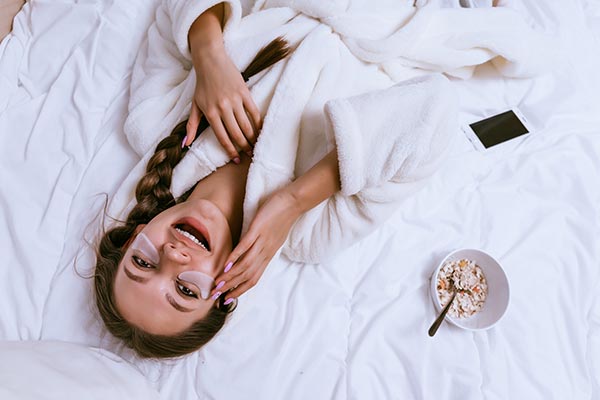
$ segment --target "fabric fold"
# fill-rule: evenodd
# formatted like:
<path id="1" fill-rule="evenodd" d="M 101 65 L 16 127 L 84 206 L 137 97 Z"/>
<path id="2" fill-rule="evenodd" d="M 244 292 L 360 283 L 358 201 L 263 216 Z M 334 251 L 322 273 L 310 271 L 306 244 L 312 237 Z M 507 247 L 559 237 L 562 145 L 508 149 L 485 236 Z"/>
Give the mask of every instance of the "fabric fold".
<path id="1" fill-rule="evenodd" d="M 543 57 L 523 51 L 529 45 L 544 46 L 542 37 L 512 10 L 482 9 L 445 9 L 431 5 L 414 8 L 403 2 L 383 0 L 367 4 L 355 1 L 333 1 L 326 4 L 312 0 L 284 2 L 269 0 L 254 3 L 252 14 L 242 18 L 239 2 L 228 2 L 224 35 L 226 50 L 241 71 L 258 51 L 277 36 L 286 37 L 293 51 L 289 57 L 251 79 L 248 86 L 265 119 L 254 150 L 253 162 L 249 170 L 244 207 L 243 233 L 247 230 L 262 200 L 305 172 L 336 146 L 339 156 L 343 191 L 300 218 L 282 252 L 296 261 L 317 262 L 369 233 L 404 199 L 416 192 L 436 169 L 455 130 L 455 102 L 448 81 L 439 72 L 468 78 L 476 65 L 493 60 L 502 72 L 518 75 L 539 72 Z M 197 16 L 216 2 L 209 1 L 168 0 L 160 8 L 134 66 L 128 117 L 124 127 L 129 141 L 138 154 L 146 159 L 161 138 L 169 134 L 174 126 L 188 117 L 195 84 L 195 76 L 187 47 L 187 31 Z M 209 127 L 200 136 L 174 171 L 171 192 L 176 196 L 213 171 L 230 161 Z M 118 198 L 132 197 L 132 178 L 128 180 Z M 113 215 L 121 214 L 132 206 L 114 201 Z M 404 82 L 408 79 L 426 75 L 430 77 Z"/>
<path id="2" fill-rule="evenodd" d="M 404 200 L 416 194 L 426 183 L 429 176 L 435 172 L 447 153 L 459 130 L 457 100 L 449 81 L 441 75 L 430 75 L 412 79 L 389 88 L 367 93 L 347 99 L 338 99 L 328 102 L 325 107 L 327 118 L 331 125 L 329 132 L 334 138 L 338 155 L 341 185 L 340 193 L 306 213 L 293 228 L 283 253 L 292 260 L 315 263 L 331 257 L 371 232 L 400 207 Z"/>

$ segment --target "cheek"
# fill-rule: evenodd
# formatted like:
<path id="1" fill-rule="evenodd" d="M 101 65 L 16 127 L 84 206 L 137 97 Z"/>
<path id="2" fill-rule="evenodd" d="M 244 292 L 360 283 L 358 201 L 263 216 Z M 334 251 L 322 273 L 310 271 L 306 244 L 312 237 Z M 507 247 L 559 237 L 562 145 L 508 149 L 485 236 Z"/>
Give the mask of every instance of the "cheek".
<path id="1" fill-rule="evenodd" d="M 149 237 L 152 239 L 161 239 L 165 234 L 169 227 L 179 218 L 181 213 L 180 210 L 183 209 L 183 203 L 180 203 L 160 213 L 150 220 L 144 227 L 142 231 Z"/>
<path id="2" fill-rule="evenodd" d="M 224 244 L 220 250 L 217 259 L 220 264 L 224 264 L 229 256 L 233 250 L 232 242 L 231 239 L 230 235 L 226 235 L 228 236 L 224 239 Z"/>
<path id="3" fill-rule="evenodd" d="M 142 231 L 150 240 L 154 241 L 159 239 L 164 235 L 166 230 L 165 227 L 171 226 L 165 219 L 156 217 L 146 225 Z"/>

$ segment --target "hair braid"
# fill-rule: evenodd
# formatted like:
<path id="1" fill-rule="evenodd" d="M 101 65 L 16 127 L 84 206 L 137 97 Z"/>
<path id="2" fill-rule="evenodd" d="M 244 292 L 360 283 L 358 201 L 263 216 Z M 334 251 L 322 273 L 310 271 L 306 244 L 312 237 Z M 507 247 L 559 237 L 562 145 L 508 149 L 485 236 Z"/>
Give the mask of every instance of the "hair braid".
<path id="1" fill-rule="evenodd" d="M 136 187 L 135 194 L 137 202 L 136 206 L 131 210 L 126 220 L 126 224 L 130 223 L 136 225 L 147 222 L 160 213 L 175 204 L 175 200 L 170 190 L 173 171 L 174 167 L 179 163 L 185 153 L 180 145 L 181 141 L 185 135 L 187 120 L 178 124 L 173 130 L 170 135 L 159 142 L 153 155 L 150 159 L 147 166 L 145 175 L 141 178 Z"/>

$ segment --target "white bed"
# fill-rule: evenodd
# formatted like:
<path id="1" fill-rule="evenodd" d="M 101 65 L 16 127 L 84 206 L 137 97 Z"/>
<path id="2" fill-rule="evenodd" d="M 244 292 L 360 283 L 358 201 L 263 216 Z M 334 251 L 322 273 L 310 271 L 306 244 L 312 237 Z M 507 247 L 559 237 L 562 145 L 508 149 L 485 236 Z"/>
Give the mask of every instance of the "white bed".
<path id="1" fill-rule="evenodd" d="M 153 3 L 145 0 L 102 1 L 29 1 L 15 19 L 13 31 L 0 45 L 0 341 L 58 340 L 108 350 L 131 362 L 131 374 L 142 373 L 163 399 L 600 399 L 600 101 L 600 25 L 600 5 L 595 1 L 529 2 L 522 7 L 534 25 L 554 36 L 559 63 L 552 74 L 533 79 L 510 79 L 499 76 L 491 65 L 480 66 L 472 79 L 454 82 L 460 93 L 461 120 L 468 121 L 518 105 L 535 127 L 533 135 L 484 154 L 476 151 L 462 135 L 448 160 L 423 191 L 406 203 L 382 227 L 326 264 L 302 265 L 279 258 L 271 263 L 257 287 L 242 298 L 238 308 L 218 336 L 200 351 L 181 360 L 162 361 L 140 360 L 104 331 L 94 308 L 89 277 L 94 259 L 93 248 L 86 244 L 97 235 L 104 204 L 138 160 L 123 136 L 132 63 L 153 14 Z M 469 332 L 444 324 L 433 339 L 426 332 L 436 314 L 428 291 L 430 274 L 449 251 L 463 247 L 484 248 L 504 265 L 511 285 L 511 303 L 503 320 L 489 331 Z M 31 385 L 43 385 L 48 376 L 38 372 Z"/>

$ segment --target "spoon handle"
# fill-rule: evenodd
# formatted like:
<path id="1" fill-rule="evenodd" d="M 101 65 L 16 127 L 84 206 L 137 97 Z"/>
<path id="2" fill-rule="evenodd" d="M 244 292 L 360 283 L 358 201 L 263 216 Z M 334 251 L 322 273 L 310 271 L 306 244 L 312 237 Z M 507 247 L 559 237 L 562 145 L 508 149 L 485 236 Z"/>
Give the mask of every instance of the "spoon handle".
<path id="1" fill-rule="evenodd" d="M 457 291 L 454 291 L 453 295 L 448 303 L 444 308 L 441 313 L 431 326 L 428 331 L 429 336 L 432 337 L 434 336 L 442 322 L 443 322 L 444 318 L 448 312 L 451 305 L 456 297 Z"/>

